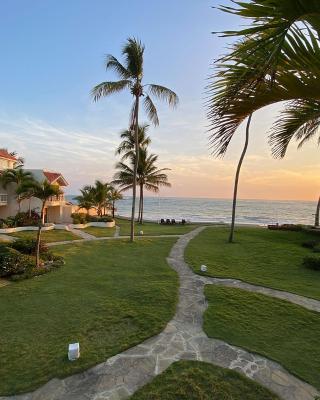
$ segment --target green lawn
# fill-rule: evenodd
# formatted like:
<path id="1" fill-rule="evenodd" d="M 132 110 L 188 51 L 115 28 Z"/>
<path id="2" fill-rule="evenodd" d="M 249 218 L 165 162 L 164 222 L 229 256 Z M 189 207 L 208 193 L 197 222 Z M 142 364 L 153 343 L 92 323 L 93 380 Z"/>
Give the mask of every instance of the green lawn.
<path id="1" fill-rule="evenodd" d="M 176 274 L 166 263 L 166 258 L 175 240 L 168 238 L 161 239 L 144 239 L 131 243 L 127 240 L 80 243 L 55 247 L 55 252 L 64 256 L 66 260 L 66 265 L 48 274 L 9 285 L 0 289 L 0 307 L 1 323 L 0 346 L 0 395 L 7 395 L 32 390 L 54 377 L 66 376 L 86 369 L 160 332 L 174 315 L 177 298 L 178 280 Z M 67 357 L 67 343 L 80 342 L 81 358 L 75 362 L 68 362 Z"/>
<path id="2" fill-rule="evenodd" d="M 320 369 L 320 344 L 319 340 L 320 324 L 320 314 L 282 300 L 272 298 L 264 295 L 251 293 L 240 289 L 229 288 L 207 285 L 204 290 L 209 306 L 204 316 L 204 329 L 208 336 L 224 340 L 229 343 L 245 348 L 253 352 L 261 354 L 280 363 L 285 368 L 305 381 L 320 389 L 319 373 Z"/>
<path id="3" fill-rule="evenodd" d="M 199 269 L 201 264 L 207 265 L 208 269 L 206 274 L 211 276 L 235 278 L 255 284 L 266 286 L 295 293 L 320 300 L 320 272 L 303 268 L 302 261 L 307 254 L 312 254 L 311 250 L 305 249 L 300 245 L 305 241 L 314 238 L 312 233 L 301 232 L 273 231 L 261 228 L 236 228 L 236 243 L 231 244 L 227 243 L 228 233 L 228 228 L 208 228 L 202 232 L 190 242 L 186 250 L 186 259 L 195 272 L 200 273 Z M 315 236 L 320 239 L 319 235 Z"/>
<path id="4" fill-rule="evenodd" d="M 236 372 L 214 366 L 203 362 L 191 361 L 181 361 L 173 364 L 163 373 L 155 378 L 152 382 L 135 393 L 129 400 L 280 400 L 277 396 L 254 382 Z"/>
<path id="5" fill-rule="evenodd" d="M 96 237 L 110 237 L 114 236 L 115 232 L 115 226 L 114 228 L 98 227 L 91 226 L 80 230 L 83 231 L 87 233 Z"/>
<path id="6" fill-rule="evenodd" d="M 141 225 L 137 223 L 135 225 L 135 233 L 138 235 L 141 230 L 144 235 L 182 235 L 187 233 L 199 226 L 195 224 L 188 224 L 184 225 L 178 224 L 172 225 L 160 224 L 152 222 L 145 222 Z M 116 218 L 116 223 L 120 228 L 120 236 L 126 236 L 130 235 L 130 221 L 128 220 Z"/>
<path id="7" fill-rule="evenodd" d="M 68 231 L 64 230 L 51 230 L 49 231 L 43 231 L 41 234 L 42 240 L 43 240 L 48 243 L 55 242 L 81 239 L 80 237 Z M 27 239 L 36 238 L 37 232 L 35 231 L 20 231 L 22 232 L 17 232 L 10 234 L 10 236 L 22 239 Z"/>

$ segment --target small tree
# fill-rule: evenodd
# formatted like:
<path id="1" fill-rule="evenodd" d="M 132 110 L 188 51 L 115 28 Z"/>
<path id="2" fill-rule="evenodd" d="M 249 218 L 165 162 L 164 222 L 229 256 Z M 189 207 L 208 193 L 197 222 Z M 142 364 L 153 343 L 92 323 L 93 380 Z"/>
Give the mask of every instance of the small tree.
<path id="1" fill-rule="evenodd" d="M 115 202 L 123 199 L 123 195 L 122 195 L 121 191 L 117 190 L 116 188 L 112 186 L 110 191 L 109 194 L 109 201 L 111 202 L 112 206 L 112 214 L 113 220 L 115 217 Z"/>
<path id="2" fill-rule="evenodd" d="M 58 196 L 61 192 L 58 186 L 52 185 L 47 181 L 40 182 L 34 181 L 32 187 L 33 197 L 38 198 L 41 202 L 41 211 L 40 216 L 41 216 L 38 229 L 36 243 L 36 267 L 38 268 L 40 265 L 40 246 L 42 226 L 44 225 L 44 212 L 46 205 L 47 201 L 53 196 Z"/>

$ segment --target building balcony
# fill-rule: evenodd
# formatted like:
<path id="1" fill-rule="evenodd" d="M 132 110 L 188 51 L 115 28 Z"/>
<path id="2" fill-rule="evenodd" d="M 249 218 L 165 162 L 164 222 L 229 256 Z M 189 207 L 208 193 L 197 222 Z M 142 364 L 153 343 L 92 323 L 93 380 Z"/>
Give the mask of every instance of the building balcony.
<path id="1" fill-rule="evenodd" d="M 0 206 L 6 206 L 8 203 L 8 195 L 6 194 L 0 194 Z"/>
<path id="2" fill-rule="evenodd" d="M 64 195 L 65 194 L 60 194 L 62 195 L 54 196 L 50 197 L 47 201 L 46 205 L 49 207 L 56 206 L 64 205 L 66 201 Z"/>

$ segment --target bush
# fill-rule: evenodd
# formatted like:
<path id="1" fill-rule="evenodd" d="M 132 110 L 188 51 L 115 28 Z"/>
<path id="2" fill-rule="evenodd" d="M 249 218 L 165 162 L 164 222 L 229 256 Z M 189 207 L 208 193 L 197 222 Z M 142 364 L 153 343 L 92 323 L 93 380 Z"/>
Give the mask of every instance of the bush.
<path id="1" fill-rule="evenodd" d="M 25 274 L 29 272 L 33 269 L 35 265 L 35 261 L 34 257 L 24 254 L 23 254 L 16 250 L 12 248 L 2 246 L 0 250 L 0 277 L 10 277 L 16 275 L 21 275 Z"/>
<path id="2" fill-rule="evenodd" d="M 10 244 L 10 247 L 24 254 L 29 255 L 35 255 L 36 251 L 36 243 L 37 243 L 36 239 L 18 239 Z M 45 242 L 41 241 L 40 242 L 40 254 L 44 253 L 48 251 L 48 248 Z"/>
<path id="3" fill-rule="evenodd" d="M 114 219 L 110 216 L 101 216 L 103 217 L 97 216 L 89 216 L 91 215 L 87 216 L 87 221 L 90 222 L 112 222 L 113 220 Z"/>
<path id="4" fill-rule="evenodd" d="M 1 219 L 0 222 L 0 228 L 2 229 L 15 227 L 15 221 L 13 217 L 9 217 L 5 219 Z"/>
<path id="5" fill-rule="evenodd" d="M 308 240 L 310 241 L 306 241 L 302 243 L 302 246 L 309 249 L 313 249 L 319 245 L 319 241 L 315 240 Z"/>
<path id="6" fill-rule="evenodd" d="M 73 222 L 73 224 L 85 224 L 87 221 L 86 216 L 87 218 L 87 215 L 83 213 L 75 213 L 71 214 L 71 215 Z"/>
<path id="7" fill-rule="evenodd" d="M 29 216 L 29 212 L 21 212 L 15 215 L 14 220 L 16 224 L 16 226 L 20 227 L 27 226 L 38 226 L 40 222 L 40 215 L 34 211 L 32 210 Z"/>
<path id="8" fill-rule="evenodd" d="M 318 256 L 308 256 L 303 259 L 303 266 L 309 269 L 320 271 L 320 257 Z"/>

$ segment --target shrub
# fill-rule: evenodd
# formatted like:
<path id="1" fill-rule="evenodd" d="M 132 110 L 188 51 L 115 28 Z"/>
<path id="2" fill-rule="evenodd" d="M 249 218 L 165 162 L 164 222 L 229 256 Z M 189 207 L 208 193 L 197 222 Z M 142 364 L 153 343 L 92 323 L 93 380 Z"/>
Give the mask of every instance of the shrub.
<path id="1" fill-rule="evenodd" d="M 13 217 L 16 225 L 17 226 L 21 227 L 22 226 L 38 226 L 40 221 L 40 215 L 33 210 L 32 210 L 30 214 L 28 213 L 30 212 L 21 212 L 15 215 L 17 216 Z"/>
<path id="2" fill-rule="evenodd" d="M 318 256 L 308 256 L 303 259 L 303 266 L 309 269 L 320 271 L 320 257 Z"/>
<path id="3" fill-rule="evenodd" d="M 306 241 L 302 243 L 302 246 L 309 249 L 314 249 L 318 244 L 319 246 L 319 241 L 315 240 L 308 240 L 310 241 Z"/>
<path id="4" fill-rule="evenodd" d="M 10 244 L 10 247 L 24 254 L 29 255 L 34 255 L 36 252 L 36 243 L 37 243 L 36 239 L 18 239 Z M 41 241 L 40 242 L 40 254 L 48 251 L 48 248 L 45 242 Z"/>
<path id="5" fill-rule="evenodd" d="M 71 215 L 73 222 L 73 224 L 85 224 L 87 221 L 86 216 L 87 218 L 87 215 L 83 213 L 75 213 L 71 214 Z"/>
<path id="6" fill-rule="evenodd" d="M 103 217 L 97 216 L 89 216 L 91 215 L 87 216 L 87 221 L 90 222 L 112 222 L 113 220 L 114 219 L 110 216 L 101 216 Z"/>
<path id="7" fill-rule="evenodd" d="M 20 252 L 12 248 L 2 246 L 0 250 L 0 277 L 10 277 L 16 275 L 22 275 L 27 273 L 31 271 L 34 267 L 35 261 L 34 257 L 20 253 Z"/>

